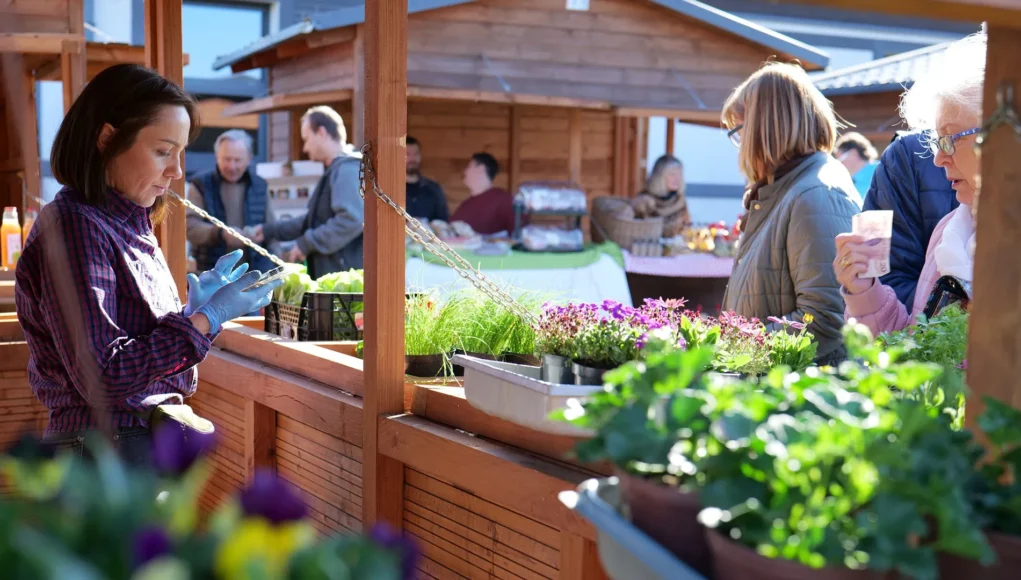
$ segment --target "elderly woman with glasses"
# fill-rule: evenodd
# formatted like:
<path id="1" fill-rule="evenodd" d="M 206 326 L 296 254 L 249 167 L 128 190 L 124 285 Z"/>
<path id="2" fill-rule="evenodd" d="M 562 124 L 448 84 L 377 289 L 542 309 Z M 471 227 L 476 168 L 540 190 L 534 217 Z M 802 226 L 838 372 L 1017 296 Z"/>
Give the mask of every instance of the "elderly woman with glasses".
<path id="1" fill-rule="evenodd" d="M 838 127 L 832 106 L 812 83 L 805 71 L 796 65 L 775 63 L 766 64 L 735 90 L 724 106 L 722 121 L 729 129 L 729 136 L 739 147 L 739 165 L 751 185 L 744 195 L 745 216 L 736 261 L 724 299 L 723 308 L 743 316 L 774 320 L 766 326 L 777 328 L 783 324 L 780 317 L 795 322 L 811 322 L 809 328 L 818 343 L 816 362 L 835 363 L 846 357 L 841 333 L 844 306 L 831 265 L 835 255 L 834 236 L 851 230 L 852 216 L 860 212 L 861 199 L 846 169 L 832 155 Z"/>
<path id="2" fill-rule="evenodd" d="M 858 277 L 867 269 L 863 239 L 859 236 L 844 234 L 836 236 L 837 255 L 833 264 L 846 305 L 845 318 L 853 318 L 868 326 L 874 334 L 900 330 L 912 324 L 918 314 L 925 312 L 934 290 L 947 281 L 963 295 L 970 294 L 975 237 L 972 207 L 978 188 L 980 161 L 973 145 L 981 125 L 986 46 L 986 34 L 978 33 L 955 43 L 947 48 L 942 66 L 933 68 L 927 77 L 918 79 L 902 99 L 901 114 L 913 128 L 928 131 L 934 165 L 944 169 L 961 205 L 943 218 L 932 233 L 910 312 L 897 298 L 894 289 L 873 278 Z"/>

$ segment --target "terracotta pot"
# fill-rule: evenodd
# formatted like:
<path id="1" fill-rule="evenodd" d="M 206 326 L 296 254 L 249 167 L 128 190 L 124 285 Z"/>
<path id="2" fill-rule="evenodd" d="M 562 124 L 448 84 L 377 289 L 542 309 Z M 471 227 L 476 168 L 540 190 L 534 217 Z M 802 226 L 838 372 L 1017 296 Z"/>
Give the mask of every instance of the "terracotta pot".
<path id="1" fill-rule="evenodd" d="M 725 537 L 715 530 L 708 530 L 708 541 L 711 548 L 716 580 L 879 580 L 888 576 L 882 573 L 868 570 L 855 570 L 833 567 L 818 569 L 812 568 L 793 561 L 767 558 L 747 547 Z"/>
<path id="2" fill-rule="evenodd" d="M 444 355 L 440 354 L 432 354 L 428 355 L 405 355 L 405 374 L 409 376 L 424 378 L 433 378 L 442 374 L 444 363 Z"/>
<path id="3" fill-rule="evenodd" d="M 989 567 L 982 566 L 978 561 L 971 560 L 948 554 L 940 554 L 939 559 L 940 578 L 950 580 L 962 579 L 967 580 L 1008 580 L 1018 578 L 1021 567 L 1021 537 L 1010 536 L 995 532 L 987 531 L 986 536 L 997 557 L 997 562 Z"/>
<path id="4" fill-rule="evenodd" d="M 557 355 L 543 354 L 541 361 L 541 379 L 554 384 L 574 384 L 574 378 L 570 361 L 565 357 Z"/>
<path id="5" fill-rule="evenodd" d="M 623 500 L 630 513 L 631 522 L 638 528 L 675 555 L 683 562 L 704 576 L 712 578 L 712 557 L 706 536 L 706 529 L 696 520 L 701 507 L 695 493 L 685 493 L 661 483 L 618 472 Z"/>
<path id="6" fill-rule="evenodd" d="M 503 354 L 502 358 L 503 362 L 529 366 L 540 366 L 540 362 L 539 358 L 532 354 L 512 353 L 508 352 Z"/>
<path id="7" fill-rule="evenodd" d="M 603 376 L 611 369 L 604 369 L 582 365 L 577 362 L 572 362 L 571 369 L 574 376 L 574 384 L 586 386 L 593 385 L 603 385 Z"/>

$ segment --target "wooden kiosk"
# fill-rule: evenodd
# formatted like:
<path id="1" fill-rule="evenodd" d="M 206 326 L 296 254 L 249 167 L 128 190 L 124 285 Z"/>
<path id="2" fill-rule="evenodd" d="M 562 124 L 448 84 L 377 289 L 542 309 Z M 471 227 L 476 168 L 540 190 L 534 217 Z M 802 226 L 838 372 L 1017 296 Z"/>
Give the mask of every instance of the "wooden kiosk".
<path id="1" fill-rule="evenodd" d="M 403 220 L 382 201 L 366 202 L 365 363 L 344 353 L 348 345 L 319 346 L 294 342 L 231 323 L 200 368 L 201 385 L 191 404 L 216 423 L 222 442 L 215 456 L 217 471 L 205 503 L 210 506 L 238 488 L 258 467 L 272 468 L 297 484 L 305 493 L 318 527 L 323 530 L 357 529 L 376 520 L 387 520 L 418 540 L 425 554 L 420 569 L 422 578 L 504 578 L 597 579 L 604 576 L 595 551 L 595 530 L 557 501 L 555 494 L 605 470 L 602 466 L 580 466 L 560 459 L 573 442 L 570 438 L 543 434 L 487 416 L 466 405 L 459 388 L 406 385 L 403 374 L 403 291 L 404 241 Z M 969 416 L 974 416 L 980 396 L 989 395 L 1021 406 L 1019 338 L 1021 267 L 1011 254 L 1021 241 L 1021 182 L 1015 174 L 1021 143 L 1007 127 L 992 127 L 983 152 L 983 185 L 971 337 Z M 404 138 L 406 133 L 408 21 L 405 0 L 367 0 L 362 30 L 364 61 L 363 135 L 370 145 L 380 188 L 398 203 L 403 203 Z M 993 117 L 1000 82 L 1017 83 L 1021 48 L 1021 9 L 1007 9 L 1005 0 L 906 0 L 896 4 L 878 0 L 856 0 L 860 7 L 997 23 L 991 26 L 985 117 Z M 0 405 L 0 435 L 7 442 L 28 424 L 38 426 L 46 420 L 31 394 L 26 375 L 28 352 L 15 319 L 0 319 Z M 180 74 L 180 0 L 148 0 L 147 17 L 152 62 Z M 184 238 L 163 248 L 172 260 L 184 260 Z M 530 6 L 539 0 L 517 0 Z"/>
<path id="2" fill-rule="evenodd" d="M 485 150 L 493 154 L 504 168 L 496 184 L 512 191 L 522 180 L 570 179 L 580 183 L 590 196 L 633 195 L 645 182 L 643 117 L 667 116 L 686 122 L 719 126 L 719 112 L 730 91 L 768 58 L 796 59 L 812 71 L 824 67 L 829 58 L 813 48 L 723 12 L 689 0 L 595 0 L 583 11 L 565 10 L 565 0 L 409 0 L 408 49 L 407 131 L 422 143 L 425 173 L 445 188 L 451 210 L 470 195 L 462 182 L 462 172 L 472 153 Z M 364 130 L 360 120 L 367 99 L 361 73 L 366 65 L 366 24 L 361 6 L 318 15 L 217 60 L 214 67 L 230 66 L 234 73 L 265 66 L 269 72 L 270 95 L 232 106 L 227 113 L 270 113 L 270 161 L 296 160 L 301 153 L 299 118 L 309 105 L 330 104 L 345 118 L 351 142 L 361 145 Z"/>

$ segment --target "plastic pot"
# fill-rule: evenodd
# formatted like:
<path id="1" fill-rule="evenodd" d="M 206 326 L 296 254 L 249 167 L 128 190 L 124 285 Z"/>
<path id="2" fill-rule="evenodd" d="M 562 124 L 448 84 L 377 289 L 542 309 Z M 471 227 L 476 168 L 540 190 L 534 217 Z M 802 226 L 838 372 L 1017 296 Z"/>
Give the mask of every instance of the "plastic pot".
<path id="1" fill-rule="evenodd" d="M 555 384 L 574 384 L 574 377 L 569 360 L 565 357 L 556 355 L 544 354 L 541 358 L 541 380 Z"/>
<path id="2" fill-rule="evenodd" d="M 617 472 L 623 499 L 633 524 L 696 571 L 707 577 L 712 578 L 712 556 L 706 535 L 706 529 L 698 522 L 697 516 L 701 508 L 695 493 L 686 493 L 658 482 L 638 477 L 621 472 Z"/>
<path id="3" fill-rule="evenodd" d="M 493 355 L 473 352 L 467 352 L 461 349 L 454 349 L 452 355 L 460 354 L 484 360 L 497 360 L 497 357 Z M 464 368 L 459 365 L 453 365 L 452 370 L 454 377 L 464 377 Z"/>
<path id="4" fill-rule="evenodd" d="M 443 354 L 431 354 L 429 355 L 405 355 L 405 374 L 409 376 L 424 378 L 432 378 L 442 375 L 445 358 Z"/>
<path id="5" fill-rule="evenodd" d="M 503 362 L 529 366 L 540 366 L 541 362 L 537 356 L 531 354 L 513 353 L 508 352 L 503 354 L 502 358 Z"/>
<path id="6" fill-rule="evenodd" d="M 1021 567 L 1021 538 L 990 531 L 986 531 L 986 537 L 997 556 L 997 563 L 987 567 L 976 561 L 949 554 L 940 554 L 939 559 L 940 578 L 955 579 L 1010 580 L 1018 577 L 1018 571 Z"/>
<path id="7" fill-rule="evenodd" d="M 603 377 L 610 369 L 604 369 L 583 365 L 576 362 L 572 362 L 571 369 L 574 375 L 574 383 L 577 385 L 603 385 Z"/>
<path id="8" fill-rule="evenodd" d="M 707 535 L 712 554 L 715 580 L 876 580 L 894 576 L 868 570 L 855 570 L 831 567 L 818 569 L 809 567 L 793 561 L 767 558 L 759 554 L 750 548 L 725 537 L 715 530 L 708 530 Z"/>

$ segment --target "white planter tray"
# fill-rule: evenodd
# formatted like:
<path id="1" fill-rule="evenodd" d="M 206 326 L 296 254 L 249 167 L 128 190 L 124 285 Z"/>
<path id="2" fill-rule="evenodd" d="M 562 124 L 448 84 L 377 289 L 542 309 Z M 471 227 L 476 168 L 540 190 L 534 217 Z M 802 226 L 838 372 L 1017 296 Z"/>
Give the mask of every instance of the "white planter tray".
<path id="1" fill-rule="evenodd" d="M 464 367 L 463 384 L 466 398 L 470 405 L 487 414 L 546 433 L 575 436 L 593 436 L 592 431 L 547 418 L 552 411 L 566 407 L 569 399 L 586 397 L 602 389 L 602 385 L 584 386 L 555 384 L 540 380 L 540 368 L 529 366 L 481 359 L 464 355 L 454 355 L 453 363 Z"/>

